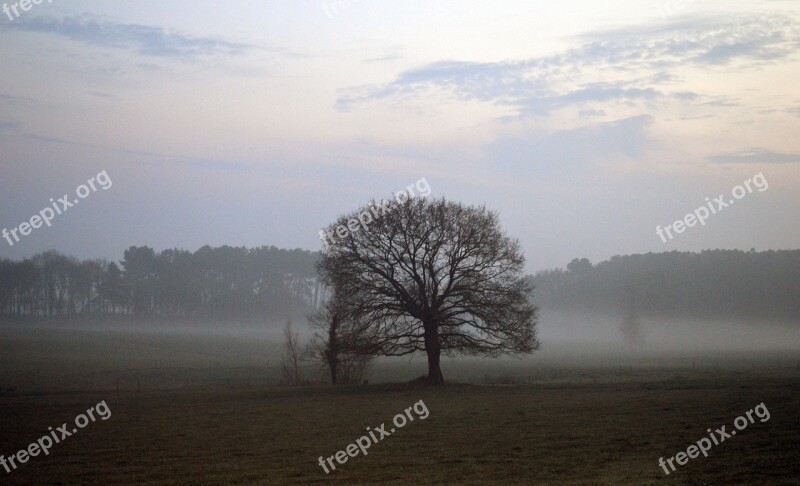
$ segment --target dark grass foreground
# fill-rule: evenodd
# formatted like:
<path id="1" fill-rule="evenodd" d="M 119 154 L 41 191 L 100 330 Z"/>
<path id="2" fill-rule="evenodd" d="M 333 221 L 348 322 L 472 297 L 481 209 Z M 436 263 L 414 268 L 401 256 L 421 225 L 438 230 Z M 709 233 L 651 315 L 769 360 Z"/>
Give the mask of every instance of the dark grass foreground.
<path id="1" fill-rule="evenodd" d="M 11 475 L 0 469 L 1 484 L 286 484 L 330 482 L 348 484 L 799 484 L 800 380 L 795 372 L 784 376 L 752 376 L 673 382 L 519 387 L 453 385 L 438 389 L 408 385 L 249 391 L 236 390 L 99 393 L 70 393 L 0 398 L 0 453 L 10 454 L 99 401 L 105 399 L 113 414 L 107 422 L 95 422 L 54 448 L 49 457 L 37 456 Z M 660 456 L 673 456 L 704 436 L 706 429 L 725 425 L 763 401 L 772 415 L 767 423 L 756 423 L 710 451 L 710 457 L 694 459 L 667 478 L 656 462 Z M 356 456 L 327 476 L 316 462 L 320 455 L 330 456 L 361 436 L 366 426 L 376 427 L 422 398 L 430 411 L 428 420 L 416 420 L 369 449 L 369 456 Z"/>

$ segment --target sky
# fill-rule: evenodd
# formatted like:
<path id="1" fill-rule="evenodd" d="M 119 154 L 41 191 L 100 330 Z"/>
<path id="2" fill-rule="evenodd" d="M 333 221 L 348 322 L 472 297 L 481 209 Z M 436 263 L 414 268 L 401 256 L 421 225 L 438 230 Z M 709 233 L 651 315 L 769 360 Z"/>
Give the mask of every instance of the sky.
<path id="1" fill-rule="evenodd" d="M 576 256 L 596 262 L 624 254 L 712 249 L 800 249 L 800 4 L 784 0 L 454 1 L 140 1 L 134 2 L 45 0 L 37 5 L 6 1 L 0 22 L 0 227 L 18 232 L 0 241 L 0 258 L 20 259 L 52 248 L 79 258 L 119 259 L 129 245 L 195 250 L 204 245 L 262 246 L 321 250 L 320 229 L 372 199 L 387 197 L 424 177 L 435 196 L 498 210 L 505 232 L 522 243 L 529 272 L 564 266 Z M 701 207 L 714 208 L 700 225 L 686 215 L 704 216 Z M 656 233 L 671 224 L 670 239 Z M 49 218 L 50 206 L 62 212 Z"/>

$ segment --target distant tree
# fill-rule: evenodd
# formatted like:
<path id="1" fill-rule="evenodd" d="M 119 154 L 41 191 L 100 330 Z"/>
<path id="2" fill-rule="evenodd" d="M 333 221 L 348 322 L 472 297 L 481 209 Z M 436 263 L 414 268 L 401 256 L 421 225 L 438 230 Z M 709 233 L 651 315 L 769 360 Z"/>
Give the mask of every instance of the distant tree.
<path id="1" fill-rule="evenodd" d="M 130 293 L 128 284 L 128 280 L 124 278 L 122 271 L 116 263 L 113 262 L 108 265 L 105 276 L 101 282 L 101 292 L 111 307 L 112 314 L 116 314 L 119 307 L 125 313 L 130 303 Z"/>
<path id="2" fill-rule="evenodd" d="M 306 353 L 310 361 L 317 363 L 328 372 L 332 384 L 344 384 L 357 383 L 361 381 L 367 366 L 372 359 L 368 347 L 359 347 L 355 334 L 358 330 L 358 326 L 353 326 L 346 304 L 342 299 L 335 295 L 331 299 L 324 303 L 317 312 L 311 315 L 309 319 L 312 327 L 315 331 L 308 345 Z"/>
<path id="3" fill-rule="evenodd" d="M 93 260 L 87 260 L 78 263 L 74 266 L 71 279 L 71 290 L 70 288 L 71 299 L 77 302 L 80 313 L 85 314 L 92 312 L 93 303 L 97 301 L 95 297 L 95 283 L 104 270 L 100 262 Z"/>
<path id="4" fill-rule="evenodd" d="M 320 262 L 320 271 L 324 280 L 347 302 L 354 321 L 359 323 L 358 340 L 374 355 L 399 356 L 425 351 L 428 362 L 427 385 L 444 384 L 440 363 L 441 354 L 481 354 L 492 355 L 529 353 L 538 348 L 535 332 L 537 309 L 528 299 L 532 289 L 522 278 L 524 259 L 518 242 L 506 236 L 501 229 L 498 214 L 483 207 L 474 207 L 447 201 L 416 198 L 408 200 L 394 208 L 377 212 L 372 204 L 343 217 L 326 229 L 329 234 L 339 232 Z M 349 222 L 369 214 L 379 214 L 367 227 L 346 231 Z"/>
<path id="5" fill-rule="evenodd" d="M 158 289 L 157 280 L 159 263 L 153 249 L 146 247 L 131 247 L 125 251 L 122 265 L 131 294 L 131 303 L 133 307 L 133 313 L 137 315 L 153 315 L 158 305 Z"/>
<path id="6" fill-rule="evenodd" d="M 41 270 L 32 259 L 26 259 L 16 265 L 15 280 L 15 311 L 17 316 L 29 316 L 45 315 L 46 309 L 43 295 L 41 295 L 40 290 L 43 276 Z"/>
<path id="7" fill-rule="evenodd" d="M 293 331 L 292 326 L 292 322 L 289 317 L 283 330 L 284 344 L 284 349 L 281 363 L 282 383 L 292 385 L 298 385 L 301 383 L 300 372 L 300 364 L 303 358 L 301 346 L 299 340 L 299 334 Z"/>
<path id="8" fill-rule="evenodd" d="M 13 303 L 14 287 L 14 282 L 12 280 L 14 262 L 6 259 L 0 259 L 0 316 L 6 316 L 11 315 L 11 311 Z"/>
<path id="9" fill-rule="evenodd" d="M 588 259 L 584 258 L 581 259 L 575 258 L 567 265 L 567 270 L 574 274 L 585 274 L 592 270 L 593 267 L 591 263 Z"/>
<path id="10" fill-rule="evenodd" d="M 37 289 L 29 296 L 32 300 L 31 305 L 32 310 L 31 315 L 54 316 L 60 317 L 75 312 L 75 301 L 78 294 L 77 285 L 78 263 L 76 259 L 68 257 L 56 251 L 48 251 L 33 256 L 30 261 L 37 270 L 38 277 L 36 283 Z"/>

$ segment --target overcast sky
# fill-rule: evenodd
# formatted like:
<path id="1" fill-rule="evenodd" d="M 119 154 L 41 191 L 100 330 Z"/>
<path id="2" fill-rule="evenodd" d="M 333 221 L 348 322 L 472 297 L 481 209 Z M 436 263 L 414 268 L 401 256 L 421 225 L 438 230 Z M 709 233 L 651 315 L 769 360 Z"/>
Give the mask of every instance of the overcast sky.
<path id="1" fill-rule="evenodd" d="M 318 231 L 339 215 L 426 178 L 435 196 L 482 204 L 499 211 L 506 231 L 523 243 L 530 271 L 566 265 L 573 257 L 587 257 L 595 262 L 620 254 L 716 248 L 800 249 L 800 5 L 795 1 L 680 0 L 444 1 L 139 1 L 45 1 L 0 17 L 0 228 L 15 228 L 61 197 L 104 169 L 114 185 L 92 194 L 12 246 L 0 239 L 0 257 L 21 258 L 51 248 L 79 257 L 119 258 L 130 244 L 194 250 L 205 244 L 321 249 Z M 664 244 L 655 232 L 723 193 L 761 172 L 768 184 Z"/>

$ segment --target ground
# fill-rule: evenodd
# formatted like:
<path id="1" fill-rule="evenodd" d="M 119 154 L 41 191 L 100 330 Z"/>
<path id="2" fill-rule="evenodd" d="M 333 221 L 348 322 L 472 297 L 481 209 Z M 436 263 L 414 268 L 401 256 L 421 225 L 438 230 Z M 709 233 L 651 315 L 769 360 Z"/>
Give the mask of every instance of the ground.
<path id="1" fill-rule="evenodd" d="M 104 399 L 112 413 L 108 421 L 96 420 L 52 448 L 50 455 L 34 457 L 9 475 L 0 467 L 0 484 L 303 484 L 308 483 L 383 484 L 800 484 L 800 414 L 800 371 L 793 366 L 713 367 L 655 368 L 577 368 L 568 373 L 576 379 L 561 380 L 549 371 L 527 369 L 517 384 L 452 384 L 441 388 L 385 383 L 334 388 L 320 385 L 286 389 L 252 379 L 260 368 L 226 367 L 225 362 L 185 369 L 146 368 L 126 354 L 131 338 L 113 342 L 116 349 L 139 369 L 141 378 L 129 369 L 118 369 L 119 356 L 107 353 L 97 336 L 71 341 L 60 334 L 56 337 L 73 353 L 59 352 L 51 331 L 35 335 L 7 330 L 0 333 L 0 383 L 16 383 L 0 395 L 0 453 L 8 457 L 66 421 L 72 426 L 75 416 Z M 319 456 L 331 456 L 365 434 L 365 427 L 391 426 L 392 417 L 421 400 L 429 410 L 429 417 L 413 421 L 328 474 L 318 465 Z M 769 421 L 754 423 L 710 450 L 709 457 L 692 459 L 667 476 L 658 464 L 659 457 L 670 458 L 708 435 L 705 429 L 733 428 L 733 420 L 763 402 L 770 414 Z M 164 337 L 157 347 L 176 360 L 178 345 Z M 91 374 L 82 367 L 98 368 L 97 353 L 111 366 Z M 13 380 L 38 362 L 38 369 L 24 376 L 27 387 Z M 81 360 L 67 368 L 64 356 Z"/>

